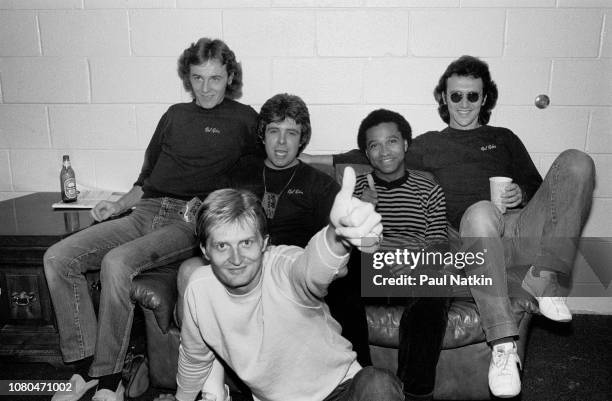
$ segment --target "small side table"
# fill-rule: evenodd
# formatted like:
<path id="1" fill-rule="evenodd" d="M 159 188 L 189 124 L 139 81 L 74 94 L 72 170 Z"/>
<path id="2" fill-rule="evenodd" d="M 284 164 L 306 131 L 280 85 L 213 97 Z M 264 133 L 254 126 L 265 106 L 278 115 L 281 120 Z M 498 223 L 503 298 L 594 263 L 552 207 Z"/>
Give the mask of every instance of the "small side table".
<path id="1" fill-rule="evenodd" d="M 57 328 L 43 268 L 43 254 L 50 246 L 64 238 L 91 225 L 93 221 L 89 210 L 53 210 L 51 205 L 61 199 L 59 193 L 49 192 L 42 192 L 0 202 L 0 357 L 15 357 L 24 362 L 40 362 L 61 363 L 61 358 Z M 97 275 L 88 275 L 88 280 L 95 286 Z"/>

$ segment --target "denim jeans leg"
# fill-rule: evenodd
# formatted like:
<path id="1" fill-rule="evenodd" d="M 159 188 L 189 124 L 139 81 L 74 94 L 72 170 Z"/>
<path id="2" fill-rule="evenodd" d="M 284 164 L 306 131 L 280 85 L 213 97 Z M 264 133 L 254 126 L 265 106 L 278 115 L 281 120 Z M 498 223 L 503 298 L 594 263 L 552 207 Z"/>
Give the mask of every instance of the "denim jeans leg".
<path id="1" fill-rule="evenodd" d="M 403 401 L 405 397 L 402 391 L 402 385 L 397 377 L 391 372 L 385 369 L 377 368 L 370 366 L 364 368 L 355 375 L 346 393 L 345 401 Z"/>
<path id="2" fill-rule="evenodd" d="M 97 322 L 86 279 L 84 275 L 87 271 L 98 270 L 102 259 L 108 251 L 123 243 L 127 242 L 140 235 L 138 229 L 128 217 L 94 225 L 84 230 L 74 234 L 55 244 L 47 250 L 43 258 L 44 270 L 52 303 L 54 307 L 60 338 L 60 347 L 64 361 L 68 363 L 80 360 L 93 354 L 96 342 Z"/>
<path id="3" fill-rule="evenodd" d="M 515 237 L 517 263 L 530 264 L 569 275 L 576 255 L 576 245 L 590 212 L 595 178 L 594 164 L 589 155 L 577 150 L 568 150 L 561 153 L 553 163 L 539 189 L 524 209 L 520 213 L 510 234 Z"/>
<path id="4" fill-rule="evenodd" d="M 480 201 L 469 207 L 461 220 L 460 231 L 463 252 L 484 252 L 484 264 L 465 265 L 465 272 L 467 276 L 479 277 L 483 275 L 492 279 L 493 285 L 487 286 L 470 286 L 470 291 L 478 308 L 486 338 L 488 342 L 501 338 L 518 335 L 518 329 L 509 303 L 506 270 L 507 264 L 503 239 L 505 228 L 505 218 L 494 204 L 488 201 Z"/>
<path id="5" fill-rule="evenodd" d="M 435 382 L 436 368 L 442 346 L 448 319 L 448 314 L 451 298 L 435 298 L 407 298 L 406 307 L 401 317 L 399 330 L 400 340 L 398 356 L 398 368 L 397 375 L 403 383 L 403 392 L 415 396 L 424 396 L 433 394 Z"/>
<path id="6" fill-rule="evenodd" d="M 386 369 L 376 368 L 372 366 L 368 366 L 359 371 L 353 378 L 346 381 L 341 384 L 327 397 L 322 401 L 403 401 L 405 398 L 402 391 L 402 386 L 398 378 Z"/>
<path id="7" fill-rule="evenodd" d="M 146 270 L 193 256 L 196 244 L 192 225 L 178 220 L 153 230 L 143 236 L 133 240 L 114 249 L 107 254 L 102 261 L 101 270 L 101 286 L 100 307 L 98 319 L 98 337 L 94 360 L 89 373 L 92 377 L 96 377 L 121 372 L 129 341 L 132 323 L 134 306 L 130 298 L 130 291 L 132 280 L 136 275 Z"/>

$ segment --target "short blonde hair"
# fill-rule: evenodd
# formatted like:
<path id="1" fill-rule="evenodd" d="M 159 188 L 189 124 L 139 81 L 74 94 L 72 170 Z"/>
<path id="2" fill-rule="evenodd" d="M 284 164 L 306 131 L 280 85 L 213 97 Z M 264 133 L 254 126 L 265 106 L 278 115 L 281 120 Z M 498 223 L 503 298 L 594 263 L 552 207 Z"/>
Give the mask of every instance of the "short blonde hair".
<path id="1" fill-rule="evenodd" d="M 196 221 L 196 236 L 200 245 L 205 246 L 210 233 L 214 228 L 224 224 L 234 223 L 237 222 L 242 225 L 253 225 L 264 239 L 267 235 L 267 221 L 263 209 L 259 200 L 252 192 L 245 190 L 227 188 L 214 191 L 206 198 L 198 210 Z"/>

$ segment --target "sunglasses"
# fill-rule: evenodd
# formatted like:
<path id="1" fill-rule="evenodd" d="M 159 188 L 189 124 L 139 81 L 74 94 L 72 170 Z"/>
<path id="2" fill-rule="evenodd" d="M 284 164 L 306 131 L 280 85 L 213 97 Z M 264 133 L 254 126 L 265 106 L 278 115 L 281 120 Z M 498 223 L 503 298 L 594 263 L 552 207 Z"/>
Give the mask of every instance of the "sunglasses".
<path id="1" fill-rule="evenodd" d="M 452 92 L 450 95 L 450 100 L 454 103 L 458 103 L 462 101 L 465 95 L 467 98 L 468 102 L 473 103 L 475 103 L 479 101 L 480 97 L 480 93 L 476 92 L 469 92 L 465 93 L 461 92 Z"/>

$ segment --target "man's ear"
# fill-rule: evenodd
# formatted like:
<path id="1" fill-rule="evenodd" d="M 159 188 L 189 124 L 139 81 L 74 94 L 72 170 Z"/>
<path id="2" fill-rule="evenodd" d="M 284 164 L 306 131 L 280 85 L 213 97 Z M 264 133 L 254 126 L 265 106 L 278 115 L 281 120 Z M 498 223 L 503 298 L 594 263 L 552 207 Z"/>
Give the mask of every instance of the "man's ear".
<path id="1" fill-rule="evenodd" d="M 200 243 L 200 248 L 204 257 L 208 260 L 210 260 L 210 259 L 206 251 L 205 246 L 202 246 Z"/>
<path id="2" fill-rule="evenodd" d="M 404 140 L 404 152 L 407 152 L 408 148 L 408 142 L 405 138 Z"/>

